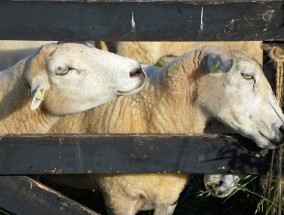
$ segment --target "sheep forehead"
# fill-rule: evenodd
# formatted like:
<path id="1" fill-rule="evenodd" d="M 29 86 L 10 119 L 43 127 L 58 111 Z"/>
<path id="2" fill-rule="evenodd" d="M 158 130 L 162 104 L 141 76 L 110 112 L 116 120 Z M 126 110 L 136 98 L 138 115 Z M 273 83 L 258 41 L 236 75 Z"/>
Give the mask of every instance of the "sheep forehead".
<path id="1" fill-rule="evenodd" d="M 94 60 L 94 56 L 97 54 L 96 52 L 91 50 L 91 48 L 85 47 L 79 44 L 71 44 L 73 45 L 65 46 L 59 45 L 54 52 L 49 55 L 48 61 L 51 67 L 52 66 L 58 64 L 58 65 L 63 64 L 71 64 L 75 65 L 79 63 L 80 62 L 84 63 L 88 63 L 91 61 L 90 56 L 92 56 Z"/>
<path id="2" fill-rule="evenodd" d="M 139 64 L 138 62 L 131 59 L 125 58 L 105 51 L 90 47 L 80 44 L 71 43 L 67 44 L 60 44 L 56 50 L 51 55 L 48 60 L 49 68 L 54 69 L 59 66 L 68 66 L 80 68 L 84 67 L 88 67 L 93 69 L 98 67 L 110 69 L 114 68 L 117 70 L 123 70 L 127 71 L 131 68 L 137 68 Z"/>
<path id="3" fill-rule="evenodd" d="M 228 77 L 227 82 L 229 79 L 229 83 L 235 83 L 239 85 L 243 83 L 242 81 L 241 74 L 248 74 L 253 75 L 255 80 L 258 82 L 260 81 L 263 85 L 265 81 L 266 82 L 268 83 L 266 79 L 262 69 L 260 65 L 255 60 L 251 59 L 238 58 L 234 58 L 234 61 L 232 66 L 228 72 L 224 74 L 224 75 Z"/>
<path id="4" fill-rule="evenodd" d="M 257 61 L 253 59 L 241 58 L 237 58 L 236 61 L 236 69 L 243 70 L 252 70 L 259 73 L 262 73 L 262 69 L 260 65 Z"/>

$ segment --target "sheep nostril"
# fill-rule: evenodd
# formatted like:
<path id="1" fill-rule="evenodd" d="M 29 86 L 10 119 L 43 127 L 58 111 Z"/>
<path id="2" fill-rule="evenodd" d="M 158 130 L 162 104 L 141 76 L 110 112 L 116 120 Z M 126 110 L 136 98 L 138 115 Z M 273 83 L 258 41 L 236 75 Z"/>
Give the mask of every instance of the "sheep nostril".
<path id="1" fill-rule="evenodd" d="M 138 68 L 134 70 L 135 71 L 130 72 L 130 77 L 134 77 L 139 76 L 143 74 L 144 74 L 144 73 L 142 69 L 143 68 Z"/>
<path id="2" fill-rule="evenodd" d="M 279 129 L 280 131 L 284 133 L 284 125 L 281 125 Z"/>

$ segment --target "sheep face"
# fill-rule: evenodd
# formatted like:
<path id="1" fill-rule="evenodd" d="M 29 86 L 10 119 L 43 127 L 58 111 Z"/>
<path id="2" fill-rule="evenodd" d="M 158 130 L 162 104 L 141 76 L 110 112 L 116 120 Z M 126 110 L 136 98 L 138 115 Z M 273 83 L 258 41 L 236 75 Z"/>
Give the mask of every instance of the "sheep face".
<path id="1" fill-rule="evenodd" d="M 146 75 L 142 70 L 138 62 L 103 51 L 83 45 L 74 43 L 65 43 L 61 44 L 55 44 L 43 46 L 40 51 L 35 54 L 29 61 L 27 68 L 27 78 L 32 92 L 33 100 L 31 106 L 32 109 L 37 109 L 42 101 L 36 97 L 38 94 L 43 95 L 44 99 L 43 104 L 44 109 L 54 114 L 58 115 L 74 113 L 86 110 L 102 104 L 122 95 L 126 95 L 135 93 L 142 89 L 145 83 Z"/>
<path id="2" fill-rule="evenodd" d="M 198 105 L 211 117 L 215 118 L 242 135 L 254 140 L 257 145 L 262 148 L 274 148 L 283 142 L 283 114 L 276 101 L 276 99 L 268 82 L 264 75 L 260 65 L 253 59 L 242 52 L 235 50 L 230 52 L 210 53 L 204 58 L 203 67 L 198 82 L 197 92 L 198 96 L 197 101 Z"/>
<path id="3" fill-rule="evenodd" d="M 203 179 L 206 190 L 212 195 L 216 197 L 223 198 L 228 196 L 236 189 L 237 185 L 243 176 L 242 175 L 238 175 L 224 174 L 226 175 L 220 174 L 215 174 L 213 175 L 205 174 Z"/>

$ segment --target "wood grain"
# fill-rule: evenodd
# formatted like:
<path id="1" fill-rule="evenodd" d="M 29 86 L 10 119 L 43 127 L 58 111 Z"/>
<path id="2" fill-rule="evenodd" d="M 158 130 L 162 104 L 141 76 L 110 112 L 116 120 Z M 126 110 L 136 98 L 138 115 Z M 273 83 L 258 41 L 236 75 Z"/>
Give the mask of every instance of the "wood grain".
<path id="1" fill-rule="evenodd" d="M 98 40 L 123 41 L 127 40 L 160 41 L 170 40 L 177 41 L 203 41 L 260 40 L 279 41 L 284 40 L 284 5 L 283 1 L 276 0 L 272 1 L 227 1 L 148 1 L 56 1 L 14 1 L 2 0 L 0 3 L 0 39 L 49 40 L 61 40 L 65 41 L 88 40 Z"/>
<path id="2" fill-rule="evenodd" d="M 201 135 L 139 135 L 133 134 L 125 135 L 107 134 L 105 135 L 2 135 L 0 142 L 0 175 L 55 174 L 64 174 L 109 173 L 162 172 L 206 173 L 241 173 L 262 174 L 266 172 L 270 158 L 257 158 L 256 155 L 259 150 L 251 141 L 240 136 L 212 135 L 207 134 Z"/>
<path id="3" fill-rule="evenodd" d="M 0 176 L 0 206 L 10 213 L 15 214 L 30 214 L 53 215 L 60 215 L 64 214 L 75 215 L 100 215 L 80 204 L 70 199 L 48 187 L 36 181 L 31 178 L 22 176 Z"/>

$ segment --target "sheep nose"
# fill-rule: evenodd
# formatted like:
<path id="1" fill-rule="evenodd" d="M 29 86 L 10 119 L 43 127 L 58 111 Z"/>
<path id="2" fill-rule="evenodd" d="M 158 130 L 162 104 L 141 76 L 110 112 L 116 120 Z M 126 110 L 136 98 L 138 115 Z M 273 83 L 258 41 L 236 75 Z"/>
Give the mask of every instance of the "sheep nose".
<path id="1" fill-rule="evenodd" d="M 141 67 L 140 67 L 136 69 L 131 72 L 130 73 L 130 77 L 132 78 L 136 77 L 145 76 L 145 74 Z"/>
<path id="2" fill-rule="evenodd" d="M 281 125 L 279 129 L 282 134 L 282 137 L 280 141 L 277 141 L 273 143 L 277 146 L 278 146 L 282 144 L 283 142 L 284 144 L 284 124 L 282 125 Z"/>

